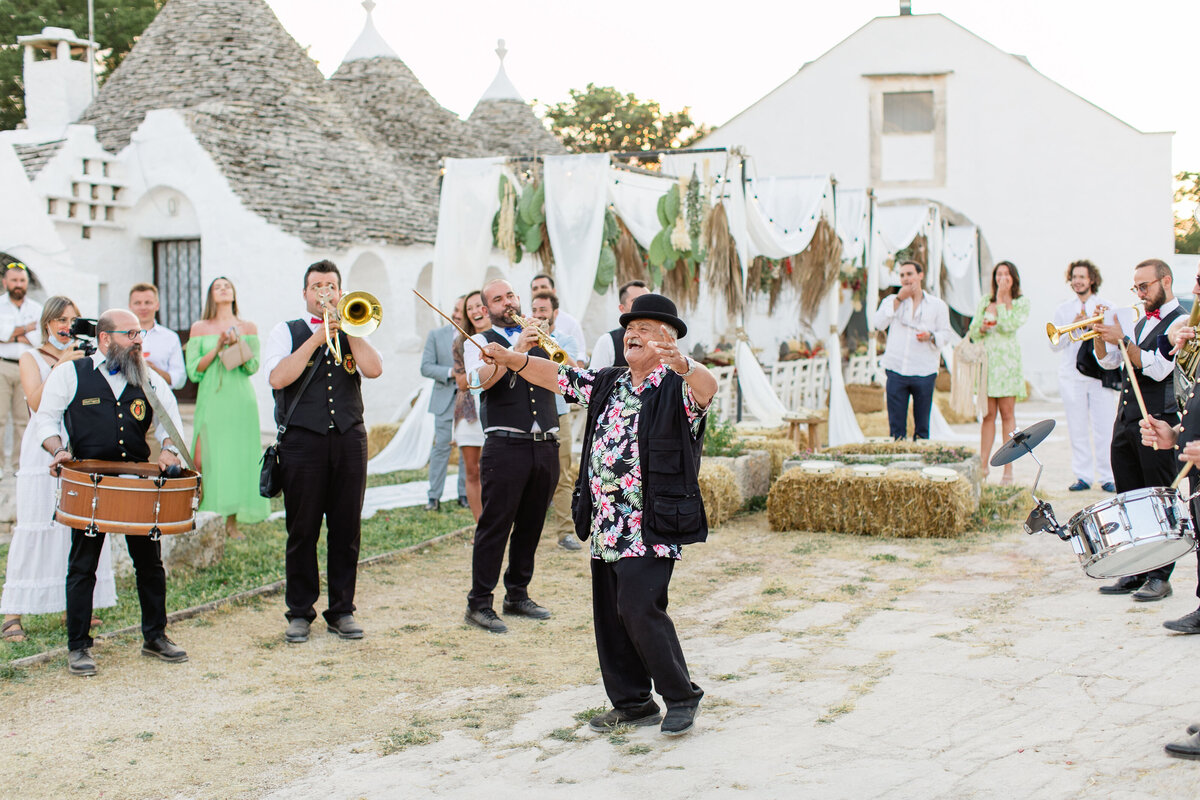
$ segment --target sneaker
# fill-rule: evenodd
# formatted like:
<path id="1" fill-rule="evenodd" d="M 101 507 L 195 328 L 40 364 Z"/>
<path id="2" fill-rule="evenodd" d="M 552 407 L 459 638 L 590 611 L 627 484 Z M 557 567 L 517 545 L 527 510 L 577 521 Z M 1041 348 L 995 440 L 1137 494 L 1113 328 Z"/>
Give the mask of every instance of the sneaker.
<path id="1" fill-rule="evenodd" d="M 311 624 L 307 619 L 301 618 L 295 618 L 290 621 L 285 633 L 285 640 L 289 643 L 303 643 L 308 641 L 309 637 Z"/>
<path id="2" fill-rule="evenodd" d="M 362 639 L 364 635 L 364 630 L 356 621 L 352 615 L 348 614 L 339 618 L 333 622 L 327 622 L 327 631 L 334 634 L 343 639 Z"/>
<path id="3" fill-rule="evenodd" d="M 558 542 L 558 546 L 563 549 L 569 551 L 578 551 L 582 549 L 582 546 L 576 535 L 568 533 L 563 536 Z"/>
<path id="4" fill-rule="evenodd" d="M 1110 481 L 1111 482 L 1106 482 L 1101 485 L 1102 491 L 1115 494 L 1117 490 L 1114 483 Z"/>
<path id="5" fill-rule="evenodd" d="M 144 642 L 141 651 L 143 655 L 157 658 L 170 663 L 179 663 L 188 661 L 188 657 L 185 651 L 163 634 L 153 640 Z"/>
<path id="6" fill-rule="evenodd" d="M 67 661 L 70 674 L 88 677 L 93 676 L 97 674 L 97 668 L 96 663 L 92 657 L 88 648 L 82 648 L 77 650 L 73 650 L 69 652 Z"/>
<path id="7" fill-rule="evenodd" d="M 607 732 L 621 725 L 635 726 L 639 727 L 657 724 L 661 721 L 660 707 L 651 699 L 645 705 L 632 709 L 613 709 L 589 720 L 588 725 L 591 730 L 602 733 Z"/>
<path id="8" fill-rule="evenodd" d="M 546 608 L 542 607 L 532 600 L 528 598 L 517 601 L 511 601 L 506 597 L 503 602 L 502 607 L 503 611 L 507 614 L 527 617 L 536 620 L 542 620 L 550 618 L 551 614 Z"/>
<path id="9" fill-rule="evenodd" d="M 466 622 L 481 628 L 491 633 L 502 634 L 507 632 L 507 627 L 505 624 L 491 608 L 477 609 L 468 608 L 464 618 Z"/>
<path id="10" fill-rule="evenodd" d="M 660 730 L 664 736 L 677 736 L 685 734 L 693 728 L 695 718 L 698 714 L 699 706 L 677 706 L 668 709 L 667 713 L 662 722 Z"/>
<path id="11" fill-rule="evenodd" d="M 1074 492 L 1081 491 L 1086 491 L 1091 488 L 1089 484 L 1081 479 L 1077 479 L 1073 484 L 1068 487 L 1068 491 Z"/>

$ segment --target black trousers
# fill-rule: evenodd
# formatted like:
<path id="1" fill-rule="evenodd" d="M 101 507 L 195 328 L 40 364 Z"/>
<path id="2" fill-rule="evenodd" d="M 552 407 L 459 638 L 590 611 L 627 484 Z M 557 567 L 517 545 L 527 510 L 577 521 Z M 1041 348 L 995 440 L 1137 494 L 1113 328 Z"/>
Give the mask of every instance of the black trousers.
<path id="1" fill-rule="evenodd" d="M 71 533 L 71 546 L 67 565 L 66 596 L 68 646 L 70 651 L 93 646 L 93 640 L 89 632 L 93 609 L 93 593 L 96 580 L 96 571 L 106 533 L 90 537 L 75 528 Z M 136 584 L 141 610 L 143 639 L 149 642 L 164 634 L 167 622 L 165 592 L 166 582 L 159 542 L 150 540 L 147 536 L 125 536 L 126 545 L 136 572 Z"/>
<path id="2" fill-rule="evenodd" d="M 506 544 L 509 552 L 508 567 L 503 576 L 507 597 L 516 602 L 528 597 L 528 587 L 533 575 L 536 551 L 559 474 L 558 442 L 488 436 L 482 449 L 480 464 L 482 508 L 475 534 L 472 563 L 472 585 L 468 598 L 468 607 L 472 609 L 492 608 Z"/>
<path id="3" fill-rule="evenodd" d="M 611 563 L 592 558 L 593 615 L 599 662 L 606 691 L 615 709 L 634 709 L 650 701 L 652 683 L 668 707 L 697 707 L 704 692 L 691 680 L 674 625 L 667 613 L 669 584 L 675 563 L 675 559 L 646 556 L 623 558 Z"/>
<path id="4" fill-rule="evenodd" d="M 1172 450 L 1156 450 L 1142 445 L 1138 419 L 1124 421 L 1119 414 L 1115 424 L 1110 451 L 1110 457 L 1116 489 L 1120 493 L 1142 488 L 1170 486 L 1181 465 L 1177 460 L 1178 451 Z M 1173 564 L 1145 573 L 1141 577 L 1168 580 L 1174 568 Z M 1180 418 L 1175 414 L 1158 416 L 1173 426 L 1178 424 Z"/>
<path id="5" fill-rule="evenodd" d="M 320 590 L 317 549 L 321 523 L 324 518 L 327 531 L 327 576 L 328 608 L 323 615 L 330 623 L 353 612 L 361 533 L 361 516 L 366 482 L 367 440 L 365 427 L 360 423 L 342 434 L 332 429 L 324 436 L 302 428 L 289 428 L 281 441 L 279 451 L 288 537 L 285 559 L 287 620 L 302 618 L 312 622 L 316 616 L 315 606 Z"/>

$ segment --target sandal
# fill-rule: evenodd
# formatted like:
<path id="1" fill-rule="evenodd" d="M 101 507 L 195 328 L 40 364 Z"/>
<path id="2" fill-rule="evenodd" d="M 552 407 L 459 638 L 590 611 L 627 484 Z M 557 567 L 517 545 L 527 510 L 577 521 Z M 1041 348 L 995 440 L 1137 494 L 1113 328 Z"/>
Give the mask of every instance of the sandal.
<path id="1" fill-rule="evenodd" d="M 19 616 L 5 621 L 0 626 L 0 636 L 5 641 L 16 643 L 24 642 L 26 639 L 26 635 L 21 625 L 21 620 Z"/>

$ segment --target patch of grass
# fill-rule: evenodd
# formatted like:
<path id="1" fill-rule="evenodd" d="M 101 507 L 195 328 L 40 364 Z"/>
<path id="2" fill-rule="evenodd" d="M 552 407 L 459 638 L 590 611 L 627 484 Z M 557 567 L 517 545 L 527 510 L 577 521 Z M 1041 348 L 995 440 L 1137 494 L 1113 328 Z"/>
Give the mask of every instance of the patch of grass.
<path id="1" fill-rule="evenodd" d="M 557 728 L 549 734 L 549 738 L 565 742 L 573 742 L 578 740 L 574 729 L 570 728 Z"/>
<path id="2" fill-rule="evenodd" d="M 1007 523 L 1025 516 L 1029 510 L 1029 504 L 1022 501 L 1022 496 L 1029 494 L 1021 487 L 986 484 L 982 486 L 979 509 L 972 515 L 968 530 L 990 531 L 1004 527 Z"/>
<path id="3" fill-rule="evenodd" d="M 756 562 L 736 562 L 738 563 L 728 564 L 722 568 L 723 573 L 731 576 L 748 575 L 756 574 L 761 571 L 761 565 Z"/>
<path id="4" fill-rule="evenodd" d="M 156 733 L 147 731 L 143 731 L 136 734 L 135 738 L 142 741 L 149 741 L 153 739 Z"/>
<path id="5" fill-rule="evenodd" d="M 628 740 L 628 734 L 633 730 L 632 726 L 626 725 L 618 725 L 612 729 L 608 735 L 608 739 L 609 743 L 615 746 L 626 744 Z"/>
<path id="6" fill-rule="evenodd" d="M 844 584 L 839 587 L 839 591 L 851 595 L 855 595 L 861 591 L 862 591 L 862 587 L 854 584 Z"/>
<path id="7" fill-rule="evenodd" d="M 739 675 L 735 673 L 727 673 L 720 675 L 716 676 L 716 679 L 720 681 L 736 681 L 743 680 L 744 676 Z"/>
<path id="8" fill-rule="evenodd" d="M 774 585 L 766 588 L 762 591 L 762 595 L 782 595 L 786 594 L 786 590 L 783 586 Z"/>
<path id="9" fill-rule="evenodd" d="M 28 677 L 26 670 L 5 663 L 0 665 L 0 683 L 17 683 L 24 682 Z"/>
<path id="10" fill-rule="evenodd" d="M 410 747 L 423 745 L 440 740 L 440 734 L 423 728 L 414 728 L 406 730 L 396 730 L 385 736 L 380 745 L 380 754 L 386 756 L 402 751 Z"/>
<path id="11" fill-rule="evenodd" d="M 746 500 L 740 510 L 740 513 L 753 513 L 765 511 L 767 507 L 767 495 L 757 495 Z"/>
<path id="12" fill-rule="evenodd" d="M 416 481 L 428 480 L 428 468 L 409 470 L 401 470 L 367 476 L 366 484 L 368 488 L 379 486 L 384 486 Z"/>
<path id="13" fill-rule="evenodd" d="M 870 556 L 871 560 L 885 562 L 893 563 L 898 561 L 897 556 L 887 553 L 877 553 Z"/>
<path id="14" fill-rule="evenodd" d="M 628 755 L 643 755 L 651 752 L 651 748 L 649 746 L 642 744 L 635 744 L 625 748 L 624 752 Z"/>
<path id="15" fill-rule="evenodd" d="M 573 717 L 575 721 L 582 723 L 590 722 L 591 719 L 607 712 L 607 707 L 602 706 L 589 708 L 574 714 Z"/>
<path id="16" fill-rule="evenodd" d="M 829 724 L 839 717 L 854 710 L 855 706 L 853 702 L 843 702 L 829 708 L 822 716 L 817 718 L 816 722 L 820 724 Z"/>
<path id="17" fill-rule="evenodd" d="M 745 449 L 745 443 L 737 438 L 736 424 L 730 420 L 716 421 L 710 419 L 705 434 L 703 445 L 703 456 L 721 456 L 736 457 L 741 455 Z"/>

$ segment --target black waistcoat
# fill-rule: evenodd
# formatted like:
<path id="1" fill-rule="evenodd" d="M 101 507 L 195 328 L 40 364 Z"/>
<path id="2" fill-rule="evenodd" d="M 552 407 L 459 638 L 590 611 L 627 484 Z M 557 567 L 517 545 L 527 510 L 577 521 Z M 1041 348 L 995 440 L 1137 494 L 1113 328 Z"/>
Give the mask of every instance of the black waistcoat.
<path id="1" fill-rule="evenodd" d="M 625 331 L 624 327 L 611 330 L 609 334 L 612 340 L 614 355 L 614 367 L 627 367 L 628 363 L 624 355 L 623 344 L 623 340 Z"/>
<path id="2" fill-rule="evenodd" d="M 1177 414 L 1179 409 L 1175 398 L 1173 376 L 1169 374 L 1163 381 L 1156 381 L 1145 375 L 1141 369 L 1135 369 L 1134 373 L 1148 412 L 1151 416 L 1162 417 Z M 1158 336 L 1165 333 L 1173 321 L 1183 313 L 1181 308 L 1177 307 L 1170 312 L 1163 315 L 1149 335 L 1143 335 L 1147 326 L 1147 320 L 1144 316 L 1135 327 L 1135 342 L 1149 342 L 1149 347 L 1142 352 L 1152 352 L 1157 348 Z M 1131 388 L 1127 369 L 1122 371 L 1120 420 L 1127 423 L 1141 419 L 1141 412 Z"/>
<path id="3" fill-rule="evenodd" d="M 77 459 L 98 459 L 112 461 L 146 462 L 149 458 L 150 450 L 145 438 L 153 423 L 153 411 L 142 388 L 129 382 L 119 398 L 115 397 L 105 377 L 89 357 L 73 361 L 77 379 L 77 389 L 64 414 L 64 422 L 69 438 L 72 455 Z"/>
<path id="4" fill-rule="evenodd" d="M 546 389 L 531 384 L 511 370 L 491 387 L 480 394 L 480 421 L 485 432 L 492 427 L 500 427 L 529 432 L 536 421 L 541 431 L 548 431 L 559 426 L 554 393 Z M 509 348 L 509 342 L 504 336 L 492 329 L 481 333 L 488 340 Z M 547 354 L 538 346 L 529 351 L 530 356 L 548 358 Z"/>
<path id="5" fill-rule="evenodd" d="M 668 369 L 659 387 L 646 386 L 642 392 L 642 405 L 638 422 L 638 442 L 642 480 L 643 513 L 642 518 L 642 538 L 648 547 L 658 544 L 687 544 L 705 541 L 708 533 L 707 519 L 698 483 L 698 477 L 707 418 L 701 421 L 698 437 L 692 438 L 683 399 L 683 377 Z M 617 381 L 629 369 L 614 367 L 598 370 L 589 404 L 578 478 L 574 492 L 572 513 L 577 535 L 585 540 L 590 533 L 593 511 L 589 480 L 591 449 L 600 415 L 605 410 Z"/>
<path id="6" fill-rule="evenodd" d="M 324 435 L 333 427 L 341 434 L 363 422 L 363 406 L 361 394 L 361 378 L 350 352 L 348 336 L 339 331 L 338 335 L 343 356 L 343 365 L 334 364 L 332 355 L 322 348 L 314 352 L 314 359 L 324 353 L 316 374 L 309 382 L 289 422 L 289 427 L 296 426 Z M 307 372 L 314 368 L 311 358 L 304 370 L 294 382 L 283 389 L 274 391 L 276 424 L 282 424 L 283 418 L 304 381 Z M 299 319 L 287 322 L 292 338 L 292 353 L 313 335 L 305 320 Z"/>

